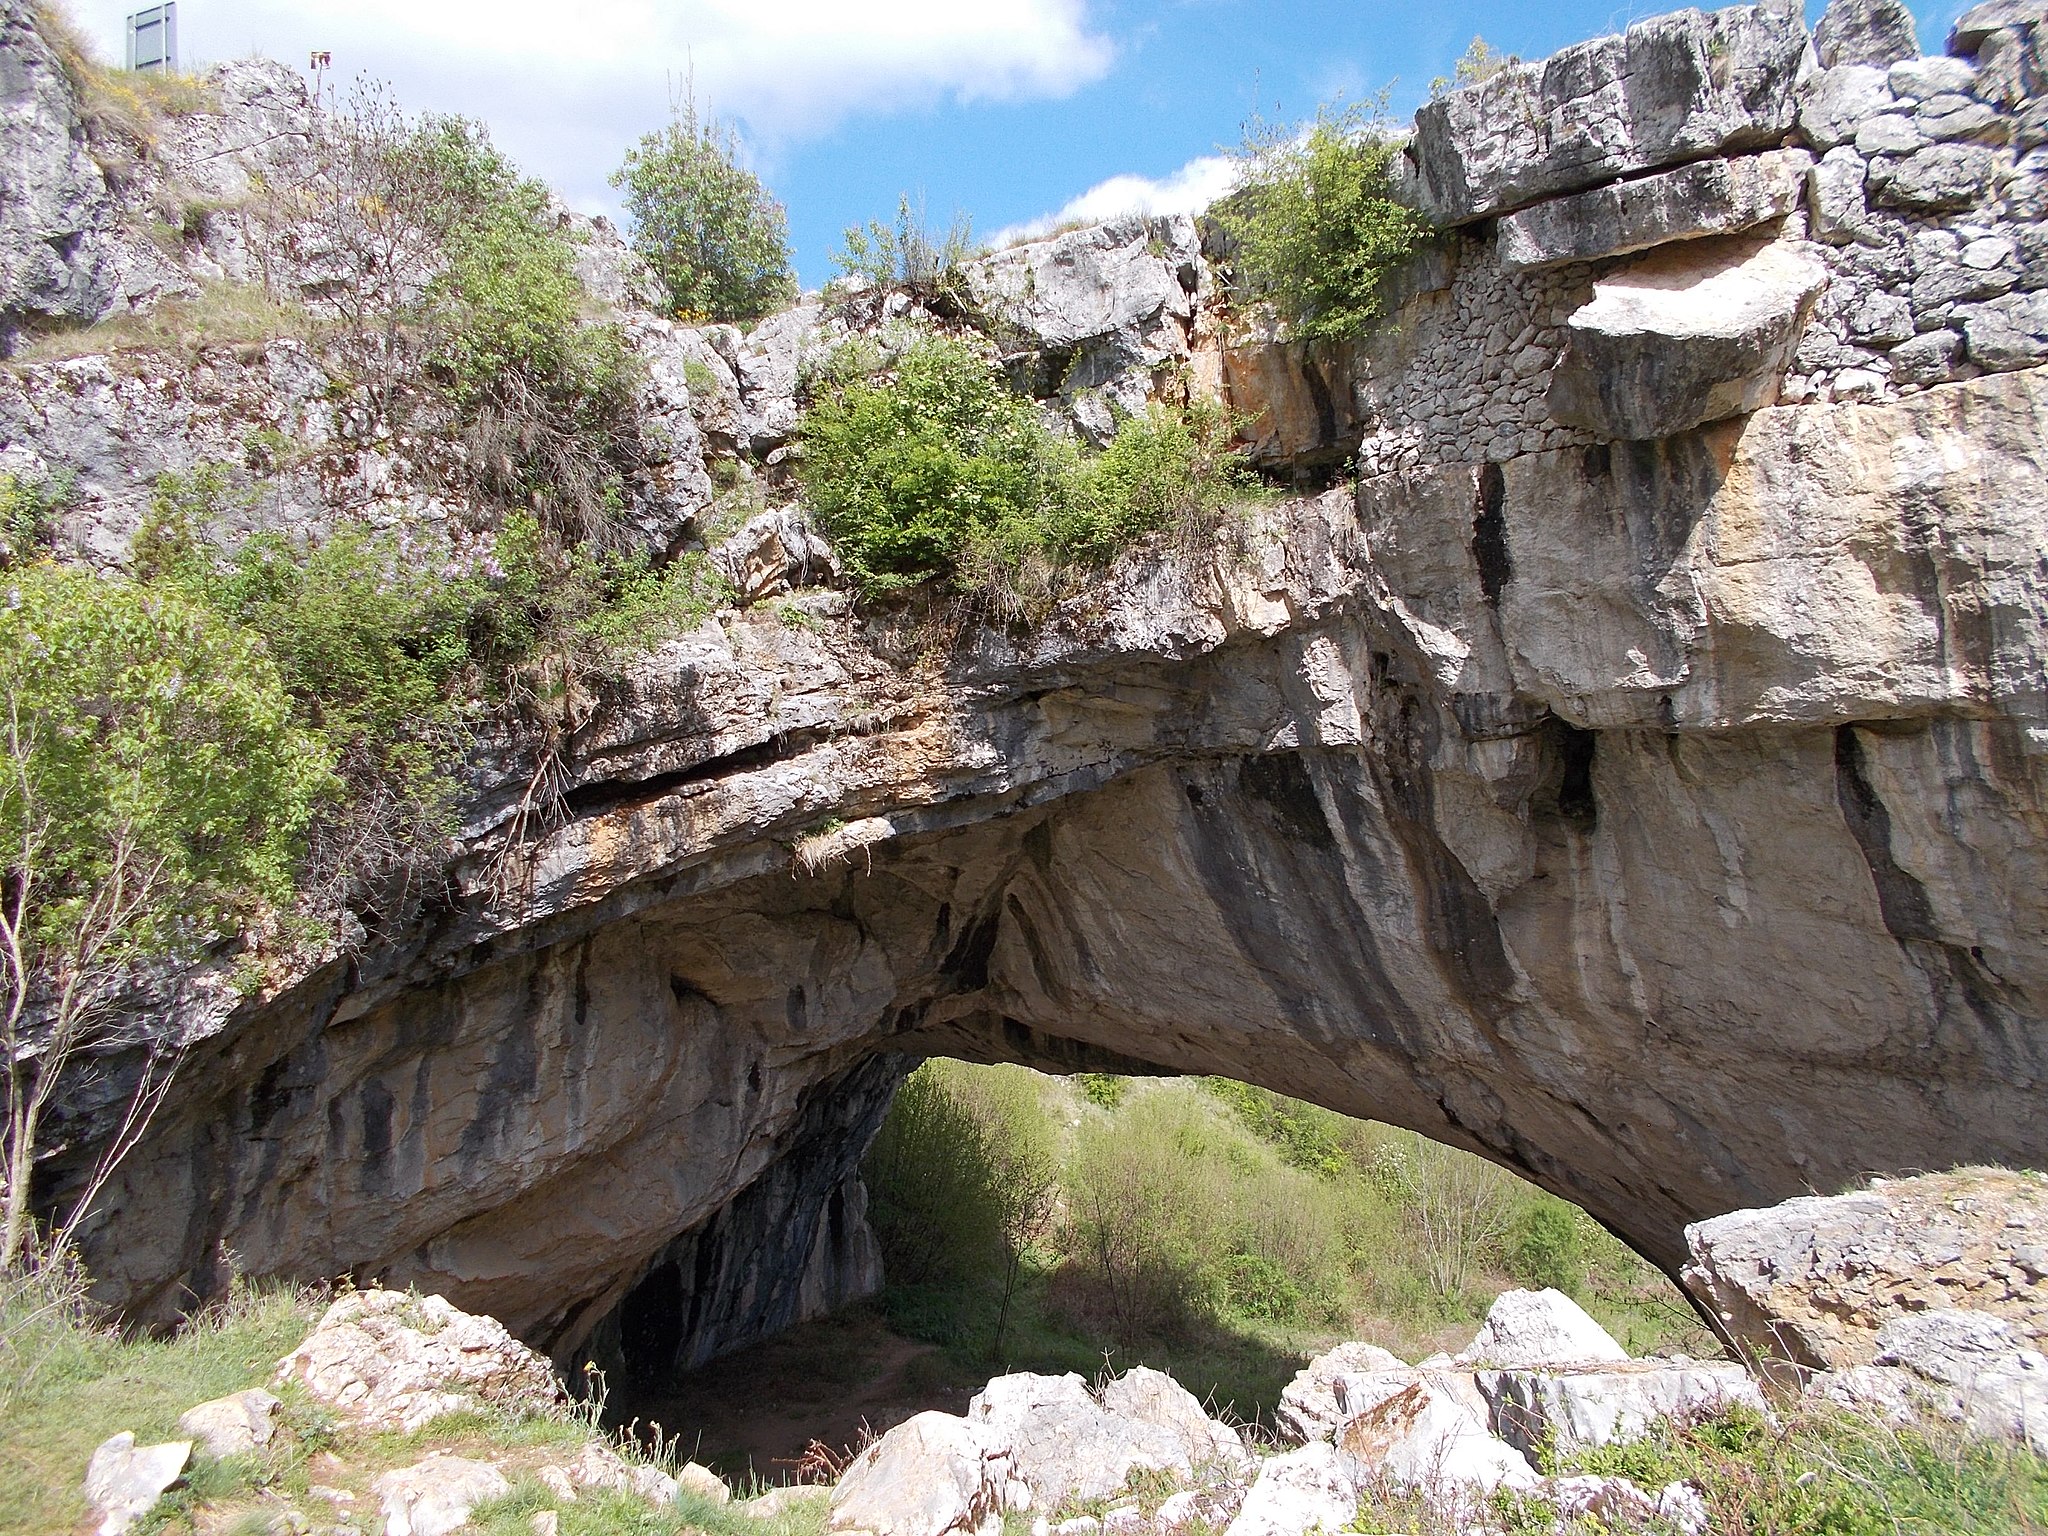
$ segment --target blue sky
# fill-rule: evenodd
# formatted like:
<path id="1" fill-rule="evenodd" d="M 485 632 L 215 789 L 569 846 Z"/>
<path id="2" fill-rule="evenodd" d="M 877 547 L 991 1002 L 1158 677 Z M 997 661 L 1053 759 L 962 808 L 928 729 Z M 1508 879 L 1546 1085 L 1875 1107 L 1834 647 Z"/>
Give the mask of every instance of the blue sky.
<path id="1" fill-rule="evenodd" d="M 756 167 L 787 206 L 801 275 L 812 286 L 831 276 L 830 254 L 846 224 L 892 213 L 899 191 L 922 196 L 934 224 L 964 211 L 984 233 L 1046 217 L 1115 176 L 1168 181 L 1192 162 L 1236 143 L 1249 113 L 1291 121 L 1334 95 L 1369 96 L 1391 82 L 1393 111 L 1404 118 L 1474 36 L 1530 59 L 1668 7 L 1579 0 L 1537 5 L 1455 0 L 1423 5 L 1357 0 L 897 0 L 351 0 L 180 0 L 184 56 L 209 61 L 258 51 L 302 66 L 309 48 L 332 49 L 338 79 L 364 73 L 390 82 L 408 106 L 485 117 L 503 147 L 589 212 L 606 211 L 614 197 L 604 182 L 633 136 L 661 120 L 672 83 L 693 72 L 701 98 L 743 126 Z M 75 15 L 113 56 L 132 0 L 70 0 Z M 1915 3 L 1923 49 L 1938 52 L 1959 0 Z M 1098 212 L 1129 196 L 1129 186 L 1088 206 Z"/>

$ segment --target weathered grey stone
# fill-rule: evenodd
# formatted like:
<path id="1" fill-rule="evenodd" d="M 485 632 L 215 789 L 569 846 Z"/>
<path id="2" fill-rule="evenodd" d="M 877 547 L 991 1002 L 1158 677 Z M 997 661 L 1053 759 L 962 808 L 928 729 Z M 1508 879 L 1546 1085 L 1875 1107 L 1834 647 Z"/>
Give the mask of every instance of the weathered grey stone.
<path id="1" fill-rule="evenodd" d="M 1881 158 L 1871 163 L 1868 184 L 1870 200 L 1875 204 L 1915 210 L 1967 209 L 1986 198 L 1996 169 L 1995 151 L 1979 145 L 1939 144 L 1917 150 L 1901 159 Z"/>
<path id="2" fill-rule="evenodd" d="M 1801 182 L 1812 161 L 1802 151 L 1772 151 L 1761 155 L 1699 162 L 1657 174 L 1534 205 L 1500 220 L 1496 236 L 1502 265 L 1512 271 L 1600 259 L 1703 236 L 1739 232 L 1784 215 L 1797 205 Z"/>
<path id="3" fill-rule="evenodd" d="M 1944 94 L 1919 103 L 1912 114 L 1915 127 L 1931 141 L 1973 141 L 1993 144 L 2004 143 L 2012 137 L 2012 120 L 1992 106 L 1965 96 Z"/>
<path id="4" fill-rule="evenodd" d="M 1035 1506 L 1054 1510 L 1071 1499 L 1086 1501 L 1105 1499 L 1120 1491 L 1134 1472 L 1171 1470 L 1186 1476 L 1195 1464 L 1182 1428 L 1122 1417 L 1097 1403 L 1078 1374 L 1055 1377 L 1019 1372 L 993 1380 L 969 1403 L 966 1418 L 989 1445 L 1003 1448 L 1010 1455 L 1013 1477 L 1029 1486 Z"/>
<path id="5" fill-rule="evenodd" d="M 2029 1280 L 2021 1250 L 2048 1226 L 2048 1181 L 2037 1174 L 1938 1175 L 1900 1181 L 1876 1181 L 1867 1192 L 1792 1200 L 1771 1208 L 1742 1211 L 1687 1227 L 1692 1260 L 1682 1275 L 1689 1291 L 1714 1312 L 1726 1334 L 1753 1355 L 1820 1369 L 1871 1365 L 1884 1348 L 1885 1329 L 1912 1314 L 1972 1309 L 2012 1325 L 2022 1346 L 2038 1349 L 2048 1336 L 2048 1288 Z"/>
<path id="6" fill-rule="evenodd" d="M 90 323 L 105 314 L 116 298 L 111 236 L 117 215 L 102 172 L 90 155 L 76 94 L 55 52 L 37 32 L 31 7 L 21 0 L 0 0 L 0 155 L 0 295 L 0 350 L 10 350 L 19 328 Z"/>
<path id="7" fill-rule="evenodd" d="M 122 1431 L 101 1444 L 93 1454 L 85 1477 L 84 1493 L 87 1504 L 98 1519 L 97 1536 L 121 1536 L 154 1508 L 159 1498 L 180 1480 L 191 1457 L 191 1440 L 138 1448 L 133 1432 Z"/>
<path id="8" fill-rule="evenodd" d="M 1866 120 L 1858 127 L 1854 136 L 1854 145 L 1859 154 L 1869 157 L 1881 155 L 1905 156 L 1924 148 L 1931 142 L 1931 137 L 1910 115 L 1895 112 L 1880 114 Z"/>
<path id="9" fill-rule="evenodd" d="M 1570 317 L 1570 343 L 1552 378 L 1548 403 L 1554 417 L 1612 439 L 1655 439 L 1772 403 L 1813 298 L 1827 281 L 1820 259 L 1794 245 L 1715 244 L 1662 251 L 1596 282 L 1593 301 Z"/>
<path id="10" fill-rule="evenodd" d="M 1887 82 L 1895 96 L 1917 101 L 1945 94 L 1969 94 L 1975 83 L 1977 71 L 1968 61 L 1951 56 L 1934 55 L 1906 59 L 1892 65 L 1887 73 Z"/>
<path id="11" fill-rule="evenodd" d="M 1925 386 L 1943 382 L 1953 377 L 1962 360 L 1964 339 L 1953 330 L 1940 329 L 1920 334 L 1894 348 L 1889 355 L 1895 378 L 1904 383 Z"/>
<path id="12" fill-rule="evenodd" d="M 1970 360 L 1988 371 L 2003 371 L 2028 367 L 2048 356 L 2048 295 L 2036 292 L 1995 297 L 1982 303 L 1957 306 L 1953 316 L 1963 324 Z"/>
<path id="13" fill-rule="evenodd" d="M 1862 124 L 1895 106 L 1886 72 L 1873 66 L 1851 64 L 1820 71 L 1800 86 L 1797 126 L 1814 148 L 1825 151 L 1853 140 Z"/>
<path id="14" fill-rule="evenodd" d="M 1913 17 L 1901 0 L 1831 0 L 1814 32 L 1814 46 L 1820 63 L 1825 67 L 1847 64 L 1886 66 L 1919 56 L 1919 47 Z"/>
<path id="15" fill-rule="evenodd" d="M 2008 1321 L 1985 1312 L 1939 1309 L 1897 1317 L 1879 1331 L 1876 1364 L 1818 1373 L 1803 1385 L 1806 1399 L 1847 1408 L 1901 1427 L 1940 1418 L 1962 1425 L 1975 1434 L 2020 1442 L 2039 1454 L 2048 1444 L 2048 1357 L 2026 1346 Z"/>
<path id="16" fill-rule="evenodd" d="M 1348 1421 L 1337 1433 L 1335 1445 L 1340 1457 L 1352 1459 L 1371 1476 L 1386 1478 L 1398 1486 L 1427 1489 L 1441 1496 L 1458 1490 L 1486 1494 L 1498 1489 L 1528 1491 L 1541 1480 L 1523 1454 L 1489 1432 L 1484 1418 L 1433 1378 L 1423 1374 Z"/>
<path id="17" fill-rule="evenodd" d="M 1808 172 L 1808 204 L 1811 232 L 1816 238 L 1835 243 L 1846 243 L 1870 227 L 1865 199 L 1866 162 L 1851 146 L 1841 145 L 1829 150 Z"/>
<path id="18" fill-rule="evenodd" d="M 1209 1417 L 1196 1397 L 1167 1374 L 1139 1366 L 1106 1383 L 1099 1395 L 1102 1408 L 1114 1416 L 1165 1431 L 1179 1443 L 1191 1470 L 1208 1466 L 1241 1467 L 1251 1459 L 1241 1438 L 1225 1425 Z"/>
<path id="19" fill-rule="evenodd" d="M 1360 1342 L 1347 1342 L 1311 1360 L 1283 1390 L 1274 1414 L 1281 1429 L 1301 1441 L 1329 1437 L 1354 1410 L 1341 1395 L 1343 1378 L 1349 1373 L 1375 1373 L 1407 1370 L 1406 1364 L 1384 1348 Z"/>
<path id="20" fill-rule="evenodd" d="M 1987 0 L 1963 12 L 1952 25 L 1947 44 L 1949 53 L 1966 57 L 1975 55 L 1989 38 L 2001 31 L 2037 27 L 2048 15 L 2048 9 L 2037 0 Z"/>
<path id="21" fill-rule="evenodd" d="M 1564 1453 L 1638 1438 L 1661 1420 L 1704 1418 L 1738 1405 L 1764 1412 L 1767 1406 L 1756 1383 L 1739 1363 L 1652 1360 L 1560 1371 L 1478 1370 L 1475 1379 L 1491 1410 L 1490 1421 L 1500 1438 L 1532 1458 L 1543 1445 Z"/>
<path id="22" fill-rule="evenodd" d="M 178 1421 L 178 1430 L 198 1443 L 208 1455 L 217 1459 L 247 1453 L 269 1443 L 274 1431 L 274 1415 L 281 1402 L 277 1397 L 260 1389 L 252 1389 L 198 1405 L 182 1414 Z"/>
<path id="23" fill-rule="evenodd" d="M 1682 160 L 1769 146 L 1791 126 L 1791 84 L 1808 45 L 1801 22 L 1788 11 L 1756 6 L 1665 15 L 1638 22 L 1622 34 L 1571 47 L 1541 63 L 1510 66 L 1484 81 L 1449 93 L 1419 110 L 1406 156 L 1411 173 L 1408 196 L 1438 224 L 1453 225 Z"/>
<path id="24" fill-rule="evenodd" d="M 447 1454 L 432 1454 L 414 1465 L 379 1475 L 371 1486 L 381 1505 L 384 1536 L 445 1536 L 468 1523 L 470 1512 L 478 1503 L 510 1493 L 511 1483 L 493 1464 Z"/>
<path id="25" fill-rule="evenodd" d="M 1511 1290 L 1497 1297 L 1473 1342 L 1454 1358 L 1459 1367 L 1527 1367 L 1628 1361 L 1627 1352 L 1589 1315 L 1561 1291 L 1545 1289 L 1536 1291 Z"/>
<path id="26" fill-rule="evenodd" d="M 850 1463 L 833 1492 L 827 1524 L 829 1530 L 867 1532 L 874 1536 L 944 1536 L 950 1532 L 972 1533 L 995 1529 L 1000 1523 L 1009 1473 L 1009 1457 L 967 1420 L 937 1412 L 923 1412 L 891 1429 Z"/>
<path id="27" fill-rule="evenodd" d="M 566 1398 L 547 1361 L 513 1338 L 495 1318 L 464 1313 L 440 1297 L 372 1290 L 346 1294 L 331 1305 L 303 1344 L 279 1364 L 279 1378 L 300 1381 L 311 1396 L 370 1428 L 414 1430 L 444 1414 L 490 1406 L 529 1410 L 551 1408 Z"/>

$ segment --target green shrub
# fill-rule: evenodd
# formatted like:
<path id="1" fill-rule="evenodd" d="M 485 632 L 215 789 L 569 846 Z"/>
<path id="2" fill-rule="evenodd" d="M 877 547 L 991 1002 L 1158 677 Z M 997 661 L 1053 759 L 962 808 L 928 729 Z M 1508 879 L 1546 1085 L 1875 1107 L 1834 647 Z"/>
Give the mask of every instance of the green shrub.
<path id="1" fill-rule="evenodd" d="M 1103 1073 L 1075 1073 L 1074 1081 L 1086 1099 L 1101 1108 L 1114 1110 L 1122 1104 L 1129 1090 L 1129 1079 L 1118 1075 Z"/>
<path id="2" fill-rule="evenodd" d="M 1851 1413 L 1798 1408 L 1777 1424 L 1753 1410 L 1739 1407 L 1694 1423 L 1659 1420 L 1641 1439 L 1582 1452 L 1570 1458 L 1570 1472 L 1627 1477 L 1650 1489 L 1681 1479 L 1697 1486 L 1708 1506 L 1711 1529 L 1771 1536 L 1896 1536 L 1900 1531 L 1982 1536 L 2048 1528 L 2048 1463 L 2018 1448 L 1944 1429 L 1891 1427 Z"/>
<path id="3" fill-rule="evenodd" d="M 1212 211 L 1233 245 L 1231 260 L 1250 295 L 1271 302 L 1296 335 L 1307 340 L 1343 339 L 1363 333 L 1383 316 L 1382 280 L 1408 257 L 1428 229 L 1422 218 L 1393 199 L 1390 171 L 1400 146 L 1375 115 L 1356 107 L 1322 110 L 1305 134 L 1289 129 L 1252 128 L 1238 185 Z"/>
<path id="4" fill-rule="evenodd" d="M 1584 1245 L 1577 1214 L 1562 1201 L 1547 1197 L 1531 1201 L 1518 1216 L 1510 1242 L 1509 1264 L 1516 1278 L 1531 1286 L 1555 1288 L 1568 1294 L 1577 1294 L 1587 1281 Z"/>
<path id="5" fill-rule="evenodd" d="M 1351 1167 L 1341 1138 L 1341 1120 L 1329 1112 L 1229 1079 L 1209 1078 L 1201 1080 L 1203 1089 L 1230 1107 L 1247 1129 L 1277 1148 L 1288 1165 L 1325 1178 L 1338 1177 Z"/>
<path id="6" fill-rule="evenodd" d="M 1100 564 L 1142 536 L 1166 530 L 1197 531 L 1251 494 L 1255 482 L 1229 446 L 1230 426 L 1222 411 L 1204 405 L 1179 413 L 1158 406 L 1125 421 L 1113 443 L 1091 460 L 1049 428 L 1034 403 L 1008 388 L 990 361 L 964 340 L 928 335 L 911 342 L 882 374 L 879 359 L 856 347 L 826 364 L 803 422 L 802 482 L 808 500 L 863 595 L 874 598 L 928 583 L 982 598 L 1000 612 L 1033 616 L 1047 610 L 1078 571 Z"/>
<path id="7" fill-rule="evenodd" d="M 972 539 L 1009 535 L 1034 538 L 1070 477 L 1070 453 L 1045 427 L 1031 402 L 1007 389 L 990 363 L 965 342 L 931 336 L 915 343 L 898 358 L 892 380 L 857 379 L 816 398 L 805 416 L 802 478 L 807 497 L 861 592 L 873 597 L 954 573 Z"/>
<path id="8" fill-rule="evenodd" d="M 20 566 L 41 556 L 53 541 L 55 513 L 66 503 L 72 490 L 68 476 L 52 480 L 32 481 L 10 472 L 0 472 L 0 570 Z"/>
<path id="9" fill-rule="evenodd" d="M 928 1065 L 911 1074 L 899 1089 L 889 1112 L 862 1169 L 870 1191 L 870 1216 L 891 1282 L 907 1286 L 956 1283 L 992 1273 L 1000 1250 L 1000 1221 L 995 1196 L 996 1174 L 985 1129 L 968 1107 L 949 1091 L 941 1073 Z"/>
<path id="10" fill-rule="evenodd" d="M 963 296 L 962 265 L 979 253 L 967 216 L 958 214 L 943 234 L 933 234 L 921 204 L 914 210 L 907 195 L 901 197 L 893 225 L 874 220 L 844 230 L 842 248 L 831 257 L 843 275 L 861 278 L 879 289 L 900 288 L 927 299 Z"/>
<path id="11" fill-rule="evenodd" d="M 634 246 L 664 283 L 679 315 L 742 322 L 763 316 L 794 299 L 796 292 L 784 209 L 741 163 L 737 132 L 714 118 L 701 118 L 693 99 L 687 98 L 666 128 L 643 137 L 610 181 L 625 192 L 625 209 L 632 222 Z"/>

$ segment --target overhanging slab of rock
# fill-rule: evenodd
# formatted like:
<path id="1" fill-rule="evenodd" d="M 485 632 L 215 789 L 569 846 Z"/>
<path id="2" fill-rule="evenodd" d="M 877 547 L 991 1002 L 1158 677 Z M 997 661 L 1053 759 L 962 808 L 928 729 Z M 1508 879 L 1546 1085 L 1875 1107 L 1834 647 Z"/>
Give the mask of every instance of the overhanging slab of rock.
<path id="1" fill-rule="evenodd" d="M 1712 12 L 1683 11 L 1638 22 L 1623 33 L 1567 48 L 1544 62 L 1509 66 L 1490 78 L 1423 105 L 1406 156 L 1409 201 L 1439 225 L 1453 226 L 1614 179 L 1692 159 L 1771 146 L 1792 126 L 1794 80 L 1809 43 L 1797 10 L 1759 4 Z"/>
<path id="2" fill-rule="evenodd" d="M 1704 423 L 1754 411 L 1774 399 L 1811 303 L 1828 278 L 1820 258 L 1793 245 L 1733 242 L 1656 253 L 1595 283 L 1594 299 L 1570 317 L 1568 346 L 1552 378 L 1548 400 L 1553 416 L 1615 441 L 1666 438 Z"/>
<path id="3" fill-rule="evenodd" d="M 1797 205 L 1801 181 L 1812 157 L 1794 150 L 1696 162 L 1667 171 L 1540 203 L 1502 219 L 1496 236 L 1501 263 L 1510 270 L 1534 269 L 1625 255 L 1665 244 L 1714 235 L 1739 233 L 1786 214 Z"/>

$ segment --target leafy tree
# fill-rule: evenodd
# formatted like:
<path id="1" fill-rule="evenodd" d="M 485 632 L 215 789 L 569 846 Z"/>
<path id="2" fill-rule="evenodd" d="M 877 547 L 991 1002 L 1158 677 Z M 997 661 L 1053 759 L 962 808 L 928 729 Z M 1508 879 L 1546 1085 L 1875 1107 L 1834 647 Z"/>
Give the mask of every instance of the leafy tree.
<path id="1" fill-rule="evenodd" d="M 636 248 L 666 285 L 677 311 L 724 321 L 757 319 L 790 301 L 796 292 L 784 209 L 740 162 L 739 136 L 729 125 L 700 115 L 693 97 L 686 96 L 666 128 L 643 137 L 610 181 L 624 192 Z"/>
<path id="2" fill-rule="evenodd" d="M 1399 145 L 1374 114 L 1356 106 L 1322 110 L 1306 133 L 1254 124 L 1238 185 L 1213 211 L 1234 246 L 1233 261 L 1249 292 L 1272 303 L 1297 336 L 1310 340 L 1341 339 L 1366 331 L 1383 313 L 1382 277 L 1409 255 L 1427 230 L 1420 216 L 1393 199 L 1390 170 Z"/>
<path id="3" fill-rule="evenodd" d="M 291 704 L 260 640 L 175 592 L 42 563 L 10 576 L 0 616 L 0 724 L 8 747 L 0 787 L 0 961 L 5 987 L 0 1029 L 6 1116 L 0 1151 L 0 1271 L 20 1264 L 32 1241 L 30 1184 L 45 1112 L 62 1078 L 108 1040 L 114 994 L 131 964 L 148 957 L 195 953 L 256 906 L 288 900 L 307 823 L 336 783 L 319 741 L 293 724 Z M 170 1063 L 159 1054 L 141 1076 L 118 1131 L 63 1230 L 68 1230 L 142 1129 L 169 1081 Z"/>

